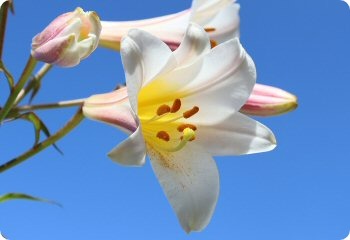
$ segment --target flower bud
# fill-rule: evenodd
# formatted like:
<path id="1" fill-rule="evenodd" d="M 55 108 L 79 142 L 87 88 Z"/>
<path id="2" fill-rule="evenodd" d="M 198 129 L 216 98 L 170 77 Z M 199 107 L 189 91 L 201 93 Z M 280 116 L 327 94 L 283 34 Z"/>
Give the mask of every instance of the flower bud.
<path id="1" fill-rule="evenodd" d="M 279 115 L 294 110 L 298 105 L 296 96 L 293 95 L 281 89 L 275 87 L 259 84 L 255 84 L 252 92 L 249 98 L 245 104 L 241 109 L 240 112 L 251 115 L 260 116 L 270 116 Z"/>
<path id="2" fill-rule="evenodd" d="M 58 65 L 64 67 L 72 67 L 79 64 L 80 60 L 89 56 L 97 47 L 101 30 L 101 26 L 99 16 L 94 12 L 85 12 L 80 8 L 76 8 L 74 12 L 70 12 L 60 15 L 53 21 L 40 33 L 35 36 L 32 41 L 32 56 L 38 60 L 48 63 Z"/>

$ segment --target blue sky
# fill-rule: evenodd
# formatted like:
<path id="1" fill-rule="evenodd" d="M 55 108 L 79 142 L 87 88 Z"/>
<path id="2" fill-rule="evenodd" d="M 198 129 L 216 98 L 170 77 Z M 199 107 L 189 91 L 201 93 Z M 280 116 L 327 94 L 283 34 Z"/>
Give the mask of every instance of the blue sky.
<path id="1" fill-rule="evenodd" d="M 257 119 L 274 130 L 279 146 L 272 152 L 246 156 L 216 158 L 220 174 L 221 187 L 219 200 L 212 220 L 204 231 L 188 235 L 183 232 L 148 163 L 142 168 L 124 168 L 107 159 L 106 153 L 127 136 L 109 126 L 86 120 L 68 136 L 58 143 L 65 155 L 60 155 L 52 148 L 48 149 L 14 169 L 0 175 L 0 193 L 13 192 L 22 192 L 54 200 L 62 204 L 63 208 L 37 202 L 21 201 L 8 202 L 0 205 L 0 229 L 10 240 L 101 239 L 231 239 L 247 240 L 260 239 L 279 240 L 344 239 L 350 230 L 350 186 L 349 182 L 350 162 L 349 146 L 350 126 L 350 113 L 348 104 L 350 73 L 349 59 L 350 51 L 350 11 L 348 6 L 339 0 L 251 1 L 241 0 L 241 41 L 256 63 L 258 75 L 258 82 L 283 88 L 297 95 L 300 104 L 296 111 L 279 117 Z M 103 20 L 131 20 L 157 16 L 180 11 L 190 6 L 191 0 L 173 1 L 145 0 L 115 1 L 47 1 L 39 0 L 34 3 L 30 1 L 15 1 L 15 16 L 10 16 L 4 54 L 4 60 L 10 70 L 18 77 L 30 51 L 31 38 L 45 27 L 56 16 L 80 6 L 86 10 L 96 10 Z M 124 82 L 124 75 L 118 52 L 98 48 L 91 56 L 77 67 L 69 69 L 55 68 L 45 78 L 42 89 L 34 103 L 50 102 L 87 97 L 93 94 L 111 91 L 116 84 Z M 33 139 L 33 129 L 28 123 L 19 121 L 1 126 L 0 130 L 1 162 L 8 160 L 31 146 Z M 75 109 L 64 110 L 41 111 L 40 115 L 54 133 L 73 113 Z M 0 84 L 2 102 L 6 97 L 7 87 L 3 79 Z"/>

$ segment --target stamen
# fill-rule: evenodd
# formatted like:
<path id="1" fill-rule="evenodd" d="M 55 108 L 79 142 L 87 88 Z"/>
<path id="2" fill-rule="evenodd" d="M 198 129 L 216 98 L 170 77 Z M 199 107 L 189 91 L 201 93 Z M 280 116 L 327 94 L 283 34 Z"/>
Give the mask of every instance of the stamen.
<path id="1" fill-rule="evenodd" d="M 183 113 L 183 117 L 187 119 L 188 118 L 192 117 L 194 115 L 199 111 L 199 107 L 195 106 L 192 108 L 192 109 L 187 111 Z"/>
<path id="2" fill-rule="evenodd" d="M 170 112 L 173 113 L 177 112 L 181 107 L 181 103 L 180 99 L 175 99 L 171 108 Z"/>
<path id="3" fill-rule="evenodd" d="M 212 27 L 208 27 L 203 29 L 207 32 L 212 32 L 216 30 L 216 29 Z"/>
<path id="4" fill-rule="evenodd" d="M 164 131 L 159 131 L 156 136 L 160 139 L 161 139 L 167 142 L 170 140 L 170 137 L 168 133 Z"/>
<path id="5" fill-rule="evenodd" d="M 169 113 L 170 111 L 171 110 L 169 106 L 165 104 L 164 104 L 160 106 L 159 106 L 157 110 L 157 115 L 160 116 L 166 113 Z"/>
<path id="6" fill-rule="evenodd" d="M 182 124 L 178 126 L 177 129 L 179 132 L 183 132 L 185 130 L 183 129 L 189 128 L 193 130 L 194 131 L 198 130 L 196 129 L 198 128 L 194 125 L 190 124 Z"/>
<path id="7" fill-rule="evenodd" d="M 193 141 L 195 138 L 195 132 L 190 128 L 185 128 L 183 132 L 183 136 L 181 137 L 181 141 L 176 147 L 172 148 L 164 148 L 164 150 L 171 152 L 175 152 L 180 150 L 186 145 L 188 141 Z"/>
<path id="8" fill-rule="evenodd" d="M 214 40 L 210 40 L 211 48 L 213 48 L 217 46 L 219 44 Z"/>

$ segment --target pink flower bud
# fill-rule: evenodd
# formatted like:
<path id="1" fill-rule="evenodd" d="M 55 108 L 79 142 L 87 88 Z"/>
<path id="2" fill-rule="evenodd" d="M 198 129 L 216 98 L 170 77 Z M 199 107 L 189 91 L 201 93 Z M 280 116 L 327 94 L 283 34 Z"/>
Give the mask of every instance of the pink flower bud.
<path id="1" fill-rule="evenodd" d="M 89 56 L 97 47 L 101 30 L 101 26 L 99 16 L 94 12 L 85 12 L 80 8 L 76 8 L 74 12 L 70 12 L 60 15 L 54 20 L 40 33 L 35 36 L 32 41 L 32 54 L 35 59 L 45 62 L 58 65 L 64 67 L 72 67 L 79 64 L 80 60 Z"/>
<path id="2" fill-rule="evenodd" d="M 296 96 L 293 95 L 281 89 L 275 87 L 259 84 L 255 84 L 252 92 L 248 100 L 245 104 L 240 111 L 246 114 L 258 116 L 270 116 L 279 115 L 294 110 L 298 105 Z"/>

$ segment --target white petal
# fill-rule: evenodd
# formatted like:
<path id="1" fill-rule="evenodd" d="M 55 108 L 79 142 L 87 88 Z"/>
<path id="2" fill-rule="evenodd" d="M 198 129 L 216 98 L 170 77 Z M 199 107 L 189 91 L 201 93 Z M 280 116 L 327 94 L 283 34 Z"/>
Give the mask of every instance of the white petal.
<path id="1" fill-rule="evenodd" d="M 198 106 L 200 110 L 196 115 L 191 118 L 191 121 L 195 123 L 213 123 L 221 120 L 238 111 L 247 100 L 254 86 L 256 78 L 256 72 L 254 63 L 250 57 L 245 51 L 237 38 L 215 47 L 208 55 L 203 58 L 203 63 L 200 64 L 200 70 L 193 79 L 187 82 L 182 82 L 184 86 L 181 90 L 185 96 L 183 99 L 184 107 L 191 108 L 194 106 Z M 184 76 L 185 72 L 181 73 L 181 68 L 178 73 L 174 75 L 178 78 Z"/>
<path id="2" fill-rule="evenodd" d="M 195 231 L 199 231 L 206 227 L 210 220 L 216 204 L 219 192 L 219 174 L 215 162 L 210 155 L 201 148 L 192 143 L 190 143 L 181 150 L 173 153 L 165 152 L 159 152 L 148 146 L 148 153 L 150 156 L 152 166 L 159 181 L 182 226 L 186 232 Z"/>
<path id="3" fill-rule="evenodd" d="M 191 9 L 192 7 L 192 12 L 191 14 L 190 21 L 197 22 L 195 23 L 201 24 L 206 23 L 210 18 L 214 16 L 223 9 L 227 6 L 231 4 L 236 1 L 228 0 L 194 0 Z"/>
<path id="4" fill-rule="evenodd" d="M 79 54 L 81 60 L 87 58 L 95 49 L 97 45 L 96 46 L 96 42 L 98 42 L 98 40 L 95 35 L 89 34 L 88 38 L 85 39 L 77 43 L 78 44 L 78 48 Z"/>
<path id="5" fill-rule="evenodd" d="M 155 81 L 158 86 L 162 86 L 162 91 L 157 92 L 157 94 L 147 96 L 142 104 L 146 106 L 155 102 L 171 102 L 176 98 L 181 98 L 183 110 L 190 109 L 194 106 L 198 106 L 200 110 L 197 114 L 190 118 L 191 122 L 199 124 L 210 124 L 220 121 L 237 112 L 247 100 L 255 83 L 256 73 L 254 62 L 245 51 L 237 38 L 235 38 L 214 48 L 205 56 L 189 66 L 178 69 Z"/>
<path id="6" fill-rule="evenodd" d="M 73 16 L 76 15 L 72 13 L 70 22 L 66 26 L 59 34 L 55 36 L 56 37 L 54 38 L 67 36 L 73 34 L 76 36 L 77 39 L 79 37 L 82 24 L 83 24 L 81 19 L 78 17 Z"/>
<path id="7" fill-rule="evenodd" d="M 101 21 L 102 27 L 102 31 L 100 37 L 100 44 L 108 46 L 108 44 L 113 44 L 113 42 L 119 42 L 122 37 L 126 35 L 129 30 L 135 28 L 146 31 L 156 36 L 161 39 L 169 45 L 173 45 L 178 46 L 183 36 L 189 22 L 190 10 L 190 9 L 183 11 L 178 13 L 152 18 L 140 20 L 115 22 L 116 21 Z"/>
<path id="8" fill-rule="evenodd" d="M 212 18 L 205 23 L 203 23 L 204 28 L 211 29 L 209 28 L 214 28 L 214 31 L 209 32 L 210 38 L 218 43 L 224 42 L 235 37 L 239 37 L 239 28 L 240 20 L 239 16 L 240 4 L 232 3 L 224 8 Z"/>
<path id="9" fill-rule="evenodd" d="M 139 126 L 136 131 L 132 134 L 128 138 L 113 149 L 108 153 L 108 156 L 114 161 L 118 163 L 123 165 L 134 166 L 140 166 L 144 164 L 145 163 L 146 149 L 144 140 L 140 126 Z"/>
<path id="10" fill-rule="evenodd" d="M 176 65 L 176 61 L 172 53 L 172 52 L 166 44 L 157 38 L 141 30 L 134 29 L 129 31 L 128 35 L 122 40 L 121 47 L 121 54 L 126 76 L 126 81 L 128 88 L 128 93 L 131 105 L 137 114 L 137 96 L 140 89 L 142 87 L 149 83 L 155 77 L 175 67 Z"/>
<path id="11" fill-rule="evenodd" d="M 262 124 L 240 113 L 236 113 L 226 119 L 211 126 L 205 125 L 199 125 L 196 134 L 196 143 L 204 147 L 207 151 L 213 155 L 235 155 L 248 154 L 269 151 L 276 147 L 276 140 L 271 130 Z"/>
<path id="12" fill-rule="evenodd" d="M 0 0 L 0 9 L 2 5 L 2 4 L 10 0 Z"/>
<path id="13" fill-rule="evenodd" d="M 210 51 L 211 47 L 208 34 L 204 30 L 203 28 L 196 24 L 191 23 L 188 28 L 186 32 L 185 36 L 180 45 L 174 52 L 177 61 L 179 66 L 183 67 L 192 63 L 202 56 Z"/>

